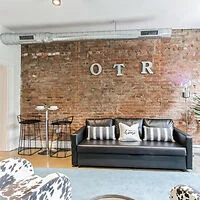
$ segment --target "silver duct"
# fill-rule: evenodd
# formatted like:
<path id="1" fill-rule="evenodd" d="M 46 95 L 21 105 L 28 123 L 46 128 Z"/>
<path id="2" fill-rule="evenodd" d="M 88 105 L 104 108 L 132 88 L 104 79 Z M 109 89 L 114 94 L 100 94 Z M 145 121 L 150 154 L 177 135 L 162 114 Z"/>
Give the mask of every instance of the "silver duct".
<path id="1" fill-rule="evenodd" d="M 171 36 L 172 30 L 170 29 L 152 29 L 150 30 L 126 30 L 106 31 L 86 32 L 82 32 L 60 33 L 3 33 L 0 35 L 0 39 L 4 44 L 9 45 L 29 44 L 34 43 L 47 43 L 57 41 L 74 41 L 100 39 L 126 39 L 147 38 L 151 37 L 154 38 L 170 38 Z"/>

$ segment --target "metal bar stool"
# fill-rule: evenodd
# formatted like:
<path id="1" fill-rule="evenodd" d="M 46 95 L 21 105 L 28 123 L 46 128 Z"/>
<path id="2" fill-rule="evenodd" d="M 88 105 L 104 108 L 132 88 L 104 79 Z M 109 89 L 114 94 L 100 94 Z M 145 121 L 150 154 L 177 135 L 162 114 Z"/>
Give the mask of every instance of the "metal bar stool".
<path id="1" fill-rule="evenodd" d="M 73 120 L 73 116 L 69 116 L 61 120 L 58 120 L 52 121 L 51 125 L 53 126 L 52 129 L 52 133 L 50 151 L 50 156 L 53 157 L 65 158 L 66 157 L 71 156 L 70 150 L 71 149 L 67 147 L 67 141 L 71 140 L 70 139 L 71 131 L 71 125 Z M 54 146 L 53 144 L 54 142 Z"/>
<path id="2" fill-rule="evenodd" d="M 27 119 L 24 118 L 20 115 L 18 115 L 17 118 L 20 125 L 20 133 L 18 150 L 18 154 L 21 155 L 32 155 L 36 153 L 42 149 L 42 139 L 40 133 L 40 121 L 39 116 L 34 116 L 33 118 Z M 37 147 L 37 139 L 39 139 L 39 147 Z"/>

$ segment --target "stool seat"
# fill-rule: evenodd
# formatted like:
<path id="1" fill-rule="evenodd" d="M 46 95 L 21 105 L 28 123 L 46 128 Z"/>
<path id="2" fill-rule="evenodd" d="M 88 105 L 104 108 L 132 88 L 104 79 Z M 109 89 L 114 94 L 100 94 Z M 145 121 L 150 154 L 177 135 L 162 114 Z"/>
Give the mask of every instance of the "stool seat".
<path id="1" fill-rule="evenodd" d="M 52 121 L 51 125 L 63 125 L 70 124 L 73 122 L 68 120 L 62 119 L 64 120 L 58 120 Z"/>
<path id="2" fill-rule="evenodd" d="M 34 119 L 26 119 L 28 120 L 23 120 L 18 123 L 22 124 L 33 124 L 41 122 L 40 120 Z"/>
<path id="3" fill-rule="evenodd" d="M 56 121 L 52 121 L 51 125 L 60 125 L 60 123 L 57 119 Z"/>

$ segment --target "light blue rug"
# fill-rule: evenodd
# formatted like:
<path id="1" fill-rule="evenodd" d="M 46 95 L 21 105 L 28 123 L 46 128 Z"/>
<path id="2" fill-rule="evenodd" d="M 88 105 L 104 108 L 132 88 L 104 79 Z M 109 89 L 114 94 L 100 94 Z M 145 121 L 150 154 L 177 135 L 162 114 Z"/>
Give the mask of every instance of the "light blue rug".
<path id="1" fill-rule="evenodd" d="M 169 198 L 170 191 L 172 187 L 181 184 L 186 184 L 191 186 L 200 191 L 200 175 L 195 173 L 189 172 L 181 172 L 177 171 L 173 172 L 169 171 L 141 171 L 129 170 L 95 169 L 64 169 L 42 168 L 36 168 L 34 173 L 43 177 L 50 173 L 57 172 L 63 173 L 69 177 L 71 181 L 72 189 L 72 200 L 88 200 L 95 196 L 99 195 L 110 194 L 119 194 L 127 196 L 135 199 L 136 200 L 168 200 Z"/>

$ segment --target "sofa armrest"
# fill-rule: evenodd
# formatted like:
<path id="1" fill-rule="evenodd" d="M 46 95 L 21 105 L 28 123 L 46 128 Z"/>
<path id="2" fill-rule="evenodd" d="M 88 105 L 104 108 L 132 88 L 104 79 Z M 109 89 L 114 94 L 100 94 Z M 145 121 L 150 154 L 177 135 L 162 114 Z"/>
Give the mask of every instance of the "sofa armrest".
<path id="1" fill-rule="evenodd" d="M 72 165 L 76 166 L 78 165 L 78 161 L 77 146 L 82 141 L 85 139 L 86 139 L 87 135 L 86 134 L 86 126 L 81 127 L 78 131 L 74 132 L 76 133 L 71 134 L 71 143 L 72 159 Z"/>
<path id="2" fill-rule="evenodd" d="M 173 136 L 175 141 L 180 144 L 184 146 L 185 148 L 186 146 L 187 158 L 187 169 L 192 169 L 192 165 L 193 161 L 192 163 L 193 158 L 192 147 L 192 136 L 180 130 L 181 129 L 174 128 Z"/>
<path id="3" fill-rule="evenodd" d="M 86 132 L 86 126 L 81 127 L 79 130 L 78 130 L 72 134 L 71 135 L 71 141 L 76 145 L 77 145 L 87 137 Z"/>

